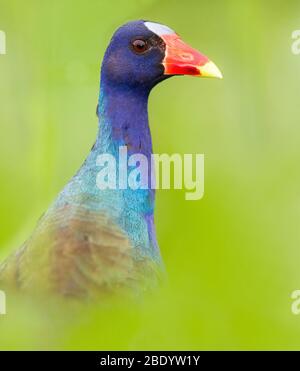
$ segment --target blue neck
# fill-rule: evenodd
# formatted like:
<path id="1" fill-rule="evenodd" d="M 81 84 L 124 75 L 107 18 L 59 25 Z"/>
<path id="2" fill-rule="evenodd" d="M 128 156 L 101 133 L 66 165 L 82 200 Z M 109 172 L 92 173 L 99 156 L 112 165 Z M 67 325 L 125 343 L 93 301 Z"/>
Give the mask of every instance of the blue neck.
<path id="1" fill-rule="evenodd" d="M 96 141 L 88 157 L 79 171 L 61 193 L 55 204 L 56 207 L 66 202 L 107 213 L 128 235 L 134 248 L 137 248 L 138 254 L 150 256 L 156 260 L 161 260 L 156 240 L 153 216 L 154 210 L 154 190 L 148 189 L 133 190 L 129 188 L 112 190 L 99 190 L 96 185 L 96 177 L 100 170 L 96 163 L 97 158 L 100 154 L 107 153 L 114 155 L 118 168 L 118 152 L 120 146 L 127 145 L 128 156 L 135 153 L 140 153 L 146 156 L 151 165 L 152 144 L 151 135 L 148 123 L 148 114 L 147 109 L 149 90 L 147 89 L 115 85 L 106 81 L 102 75 L 98 108 L 97 112 L 99 119 L 99 129 Z"/>
<path id="2" fill-rule="evenodd" d="M 116 145 L 127 145 L 129 154 L 140 153 L 146 155 L 149 160 L 152 153 L 152 144 L 151 135 L 148 123 L 148 109 L 147 111 L 149 91 L 141 87 L 135 88 L 124 86 L 115 86 L 111 83 L 106 83 L 105 78 L 102 77 L 101 89 L 100 90 L 98 110 L 99 122 L 99 133 L 97 143 L 100 147 L 106 151 L 110 148 Z"/>
<path id="3" fill-rule="evenodd" d="M 107 83 L 102 75 L 98 107 L 97 112 L 99 119 L 99 129 L 97 138 L 94 149 L 98 154 L 103 153 L 110 153 L 115 157 L 118 165 L 118 159 L 119 147 L 123 146 L 127 147 L 128 156 L 135 154 L 142 154 L 146 156 L 149 167 L 148 172 L 148 177 L 150 180 L 151 170 L 152 140 L 148 120 L 148 98 L 150 90 L 140 87 L 116 86 L 111 83 Z M 137 212 L 148 215 L 149 213 L 153 213 L 154 205 L 155 191 L 150 189 L 145 190 L 134 190 L 129 189 L 123 193 L 123 197 L 131 203 L 134 201 L 133 206 Z"/>

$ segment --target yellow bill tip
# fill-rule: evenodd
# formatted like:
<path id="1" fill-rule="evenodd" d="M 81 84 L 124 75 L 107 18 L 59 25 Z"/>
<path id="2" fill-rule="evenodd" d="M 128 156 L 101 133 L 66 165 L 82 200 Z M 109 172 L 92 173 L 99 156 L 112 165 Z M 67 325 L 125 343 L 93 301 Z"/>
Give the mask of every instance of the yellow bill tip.
<path id="1" fill-rule="evenodd" d="M 217 78 L 221 79 L 224 77 L 219 69 L 213 62 L 209 61 L 204 65 L 200 67 L 199 66 L 200 77 L 204 77 Z"/>

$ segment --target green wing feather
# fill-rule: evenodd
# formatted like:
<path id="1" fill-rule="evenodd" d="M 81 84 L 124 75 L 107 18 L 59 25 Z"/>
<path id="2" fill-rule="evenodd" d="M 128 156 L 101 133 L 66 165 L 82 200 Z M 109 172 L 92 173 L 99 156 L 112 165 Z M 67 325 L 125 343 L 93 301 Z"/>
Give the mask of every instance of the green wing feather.
<path id="1" fill-rule="evenodd" d="M 9 257 L 0 267 L 0 284 L 20 290 L 36 293 L 57 293 L 65 296 L 82 297 L 96 297 L 124 292 L 129 292 L 135 295 L 156 285 L 160 278 L 160 269 L 153 260 L 138 253 L 138 248 L 133 248 L 127 236 L 103 213 L 88 210 L 80 206 L 72 206 L 68 205 L 51 212 L 42 217 L 30 239 L 14 254 Z"/>

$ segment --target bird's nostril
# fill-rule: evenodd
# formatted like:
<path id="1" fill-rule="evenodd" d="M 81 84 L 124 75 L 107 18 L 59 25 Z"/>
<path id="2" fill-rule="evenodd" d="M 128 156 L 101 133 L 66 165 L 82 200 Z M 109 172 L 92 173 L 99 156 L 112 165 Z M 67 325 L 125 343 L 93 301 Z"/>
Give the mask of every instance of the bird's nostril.
<path id="1" fill-rule="evenodd" d="M 188 53 L 185 53 L 181 54 L 182 59 L 186 60 L 187 61 L 192 61 L 193 59 L 193 58 L 192 54 Z"/>

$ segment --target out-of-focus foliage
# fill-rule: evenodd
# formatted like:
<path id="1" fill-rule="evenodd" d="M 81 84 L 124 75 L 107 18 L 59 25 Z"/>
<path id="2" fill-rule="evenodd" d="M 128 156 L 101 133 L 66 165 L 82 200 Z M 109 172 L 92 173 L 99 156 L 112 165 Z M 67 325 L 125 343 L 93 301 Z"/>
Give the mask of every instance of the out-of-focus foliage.
<path id="1" fill-rule="evenodd" d="M 300 57 L 291 53 L 291 32 L 300 28 L 300 3 L 294 0 L 167 1 L 136 0 L 116 1 L 76 1 L 66 0 L 40 1 L 0 0 L 0 29 L 7 33 L 7 55 L 0 58 L 0 256 L 4 257 L 30 234 L 39 216 L 81 164 L 93 143 L 97 128 L 95 112 L 98 91 L 100 62 L 111 35 L 119 25 L 129 20 L 143 18 L 165 23 L 179 32 L 183 39 L 209 56 L 223 70 L 223 81 L 203 80 L 189 77 L 173 78 L 156 88 L 150 98 L 150 115 L 155 153 L 205 153 L 205 197 L 199 201 L 184 201 L 184 191 L 158 191 L 156 220 L 159 241 L 169 275 L 168 283 L 160 292 L 141 303 L 117 303 L 107 306 L 81 306 L 44 301 L 37 306 L 28 299 L 7 298 L 7 316 L 0 316 L 0 348 L 62 349 L 294 349 L 300 346 L 300 317 L 291 313 L 291 291 L 300 288 L 300 116 L 299 107 L 300 85 Z"/>

